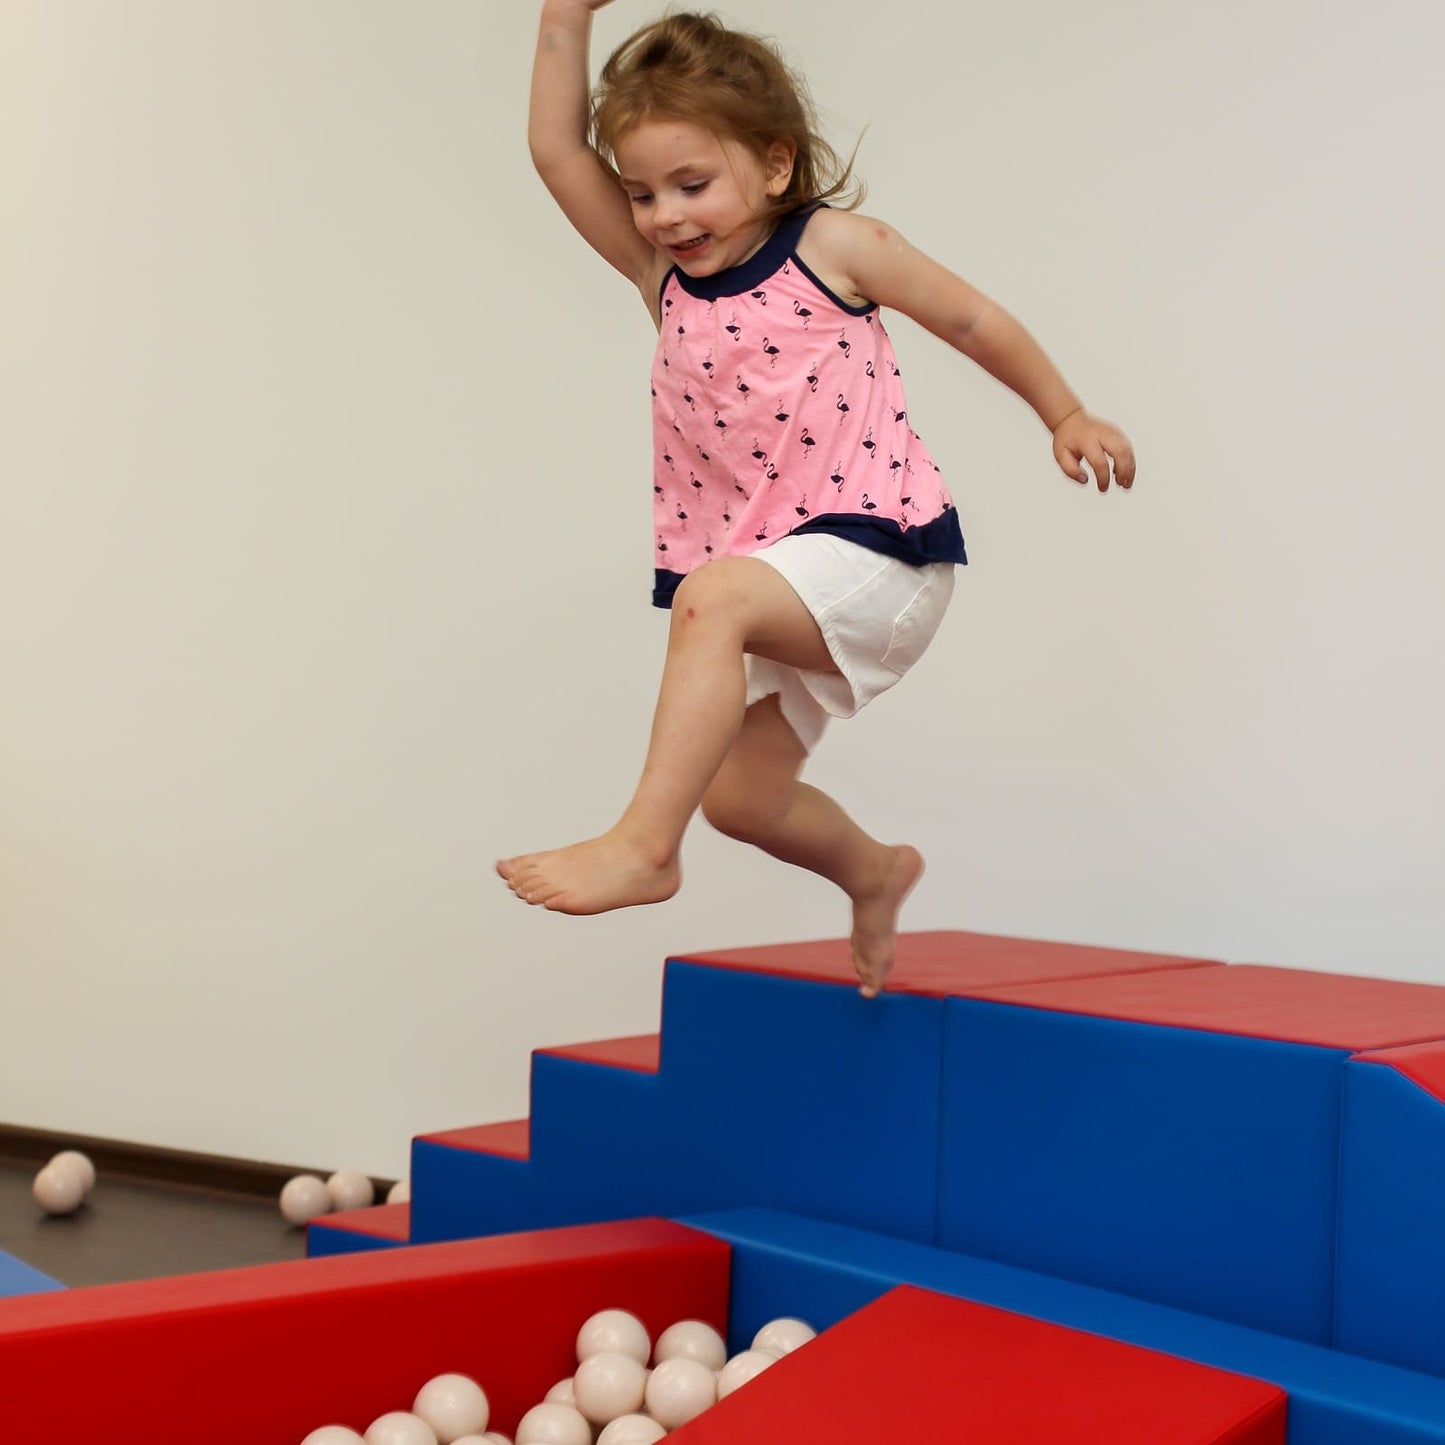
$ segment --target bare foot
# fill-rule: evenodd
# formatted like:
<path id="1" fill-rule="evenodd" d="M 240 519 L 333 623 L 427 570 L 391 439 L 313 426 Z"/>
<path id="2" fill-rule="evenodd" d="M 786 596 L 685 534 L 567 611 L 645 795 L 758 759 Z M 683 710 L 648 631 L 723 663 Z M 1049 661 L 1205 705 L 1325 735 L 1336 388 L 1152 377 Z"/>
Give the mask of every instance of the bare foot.
<path id="1" fill-rule="evenodd" d="M 853 895 L 853 927 L 851 937 L 853 959 L 860 981 L 860 992 L 866 998 L 874 998 L 879 994 L 894 963 L 898 916 L 904 902 L 924 872 L 924 860 L 916 849 L 906 844 L 888 848 L 890 860 L 876 888 Z"/>
<path id="2" fill-rule="evenodd" d="M 515 895 L 527 903 L 570 914 L 593 914 L 630 906 L 660 902 L 672 897 L 681 885 L 680 866 L 675 856 L 663 864 L 615 829 L 596 838 L 558 850 L 530 854 L 497 862 L 496 869 Z"/>

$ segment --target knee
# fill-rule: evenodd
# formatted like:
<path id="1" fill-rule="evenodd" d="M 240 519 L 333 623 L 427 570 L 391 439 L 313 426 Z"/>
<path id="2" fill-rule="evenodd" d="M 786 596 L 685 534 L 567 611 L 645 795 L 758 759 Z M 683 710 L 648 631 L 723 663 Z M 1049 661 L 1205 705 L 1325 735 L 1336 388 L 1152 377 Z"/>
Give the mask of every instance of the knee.
<path id="1" fill-rule="evenodd" d="M 713 627 L 735 625 L 740 619 L 738 578 L 731 564 L 734 559 L 723 558 L 710 562 L 687 575 L 677 587 L 672 600 L 672 628 L 676 630 L 684 627 L 695 628 L 700 624 Z"/>
<path id="2" fill-rule="evenodd" d="M 701 810 L 706 821 L 720 832 L 738 841 L 757 844 L 763 842 L 774 833 L 787 807 L 786 790 L 761 787 L 725 770 L 712 783 L 702 799 Z"/>

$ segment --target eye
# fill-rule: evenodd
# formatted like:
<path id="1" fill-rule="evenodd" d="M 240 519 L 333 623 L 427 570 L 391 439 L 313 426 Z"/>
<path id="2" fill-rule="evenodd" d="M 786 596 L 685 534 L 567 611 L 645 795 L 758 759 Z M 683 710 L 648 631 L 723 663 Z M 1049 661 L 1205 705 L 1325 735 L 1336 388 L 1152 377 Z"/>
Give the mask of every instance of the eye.
<path id="1" fill-rule="evenodd" d="M 634 206 L 646 204 L 652 200 L 651 193 L 638 193 L 630 196 L 629 199 Z"/>
<path id="2" fill-rule="evenodd" d="M 693 195 L 697 194 L 706 189 L 709 183 L 706 179 L 685 184 L 681 188 L 685 194 Z"/>

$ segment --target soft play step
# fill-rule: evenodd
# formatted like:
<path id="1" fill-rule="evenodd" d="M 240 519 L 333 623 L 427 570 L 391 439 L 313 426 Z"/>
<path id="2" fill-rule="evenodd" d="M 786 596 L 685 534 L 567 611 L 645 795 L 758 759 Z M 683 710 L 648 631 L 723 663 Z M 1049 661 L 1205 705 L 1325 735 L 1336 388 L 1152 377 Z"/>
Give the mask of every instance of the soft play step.
<path id="1" fill-rule="evenodd" d="M 1217 969 L 1179 970 L 1040 983 L 1023 982 L 991 987 L 984 996 L 995 1001 L 1102 1017 L 1352 1051 L 1391 1048 L 1424 1041 L 1445 1039 L 1445 987 L 1402 981 L 1265 966 L 1235 964 Z"/>
<path id="2" fill-rule="evenodd" d="M 410 1204 L 402 1203 L 346 1211 L 312 1220 L 307 1225 L 306 1253 L 311 1258 L 358 1252 L 363 1250 L 395 1248 L 410 1242 Z"/>
<path id="3" fill-rule="evenodd" d="M 522 1119 L 473 1126 L 431 1133 L 418 1137 L 420 1142 L 525 1162 L 530 1156 L 530 1119 Z"/>
<path id="4" fill-rule="evenodd" d="M 383 1412 L 408 1408 L 420 1385 L 441 1372 L 460 1371 L 480 1380 L 491 1398 L 495 1428 L 514 1434 L 519 1417 L 575 1366 L 575 1338 L 580 1324 L 599 1308 L 622 1307 L 639 1315 L 653 1334 L 681 1318 L 701 1318 L 721 1328 L 726 1316 L 728 1249 L 713 1237 L 656 1219 L 290 1263 L 0 1300 L 0 1440 L 12 1445 L 76 1439 L 89 1419 L 111 1445 L 293 1445 L 322 1424 L 342 1423 L 359 1432 Z"/>
<path id="5" fill-rule="evenodd" d="M 660 1066 L 661 1034 L 650 1034 L 550 1047 L 537 1050 L 536 1055 L 564 1058 L 645 1073 L 657 1073 Z"/>
<path id="6" fill-rule="evenodd" d="M 889 993 L 948 997 L 1011 984 L 1218 966 L 1213 960 L 999 936 L 963 931 L 930 931 L 899 934 L 895 965 L 886 985 Z M 820 982 L 840 983 L 858 987 L 848 939 L 831 939 L 774 945 L 674 954 L 682 962 Z"/>
<path id="7" fill-rule="evenodd" d="M 454 1135 L 418 1138 L 412 1153 L 412 1238 L 421 1241 L 645 1214 L 667 1214 L 756 1200 L 932 1239 L 935 1222 L 939 1092 L 936 1070 L 942 1047 L 943 1000 L 925 996 L 862 1000 L 855 991 L 787 977 L 673 962 L 665 970 L 661 1070 L 640 1068 L 641 1045 L 625 1051 L 634 1066 L 624 1065 L 614 1049 L 602 1063 L 568 1049 L 538 1052 L 533 1061 L 530 1151 L 525 1162 L 468 1147 Z"/>
<path id="8" fill-rule="evenodd" d="M 990 1445 L 1285 1445 L 1286 1396 L 1272 1385 L 1015 1314 L 907 1286 L 895 1289 L 775 1364 L 746 1386 L 668 1437 L 682 1445 L 830 1445 L 840 1441 L 986 1442 Z"/>

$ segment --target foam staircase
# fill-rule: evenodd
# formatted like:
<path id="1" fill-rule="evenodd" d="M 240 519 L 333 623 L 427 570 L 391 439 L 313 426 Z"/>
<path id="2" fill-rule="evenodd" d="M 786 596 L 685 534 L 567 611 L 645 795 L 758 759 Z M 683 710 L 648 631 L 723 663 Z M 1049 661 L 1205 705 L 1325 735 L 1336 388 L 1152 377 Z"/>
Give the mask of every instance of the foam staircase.
<path id="1" fill-rule="evenodd" d="M 77 1384 L 118 1445 L 177 1445 L 198 1437 L 170 1408 L 225 1394 L 227 1412 L 204 1436 L 213 1445 L 289 1445 L 328 1417 L 364 1424 L 439 1367 L 505 1380 L 494 1424 L 509 1430 L 530 1391 L 565 1372 L 579 1316 L 599 1302 L 634 1309 L 653 1330 L 684 1315 L 726 1326 L 734 1350 L 767 1318 L 801 1313 L 826 1333 L 678 1433 L 682 1445 L 813 1445 L 858 1438 L 1095 1445 L 1445 1445 L 1445 988 L 956 933 L 907 935 L 888 995 L 861 1000 L 841 941 L 678 957 L 665 964 L 660 1034 L 536 1052 L 529 1118 L 422 1136 L 413 1144 L 413 1204 L 330 1217 L 310 1227 L 306 1262 L 0 1301 L 0 1439 L 44 1439 L 54 1402 Z"/>
<path id="2" fill-rule="evenodd" d="M 842 941 L 682 956 L 666 963 L 660 1035 L 537 1051 L 532 1063 L 531 1119 L 419 1137 L 413 1147 L 413 1204 L 318 1221 L 310 1231 L 315 1254 L 649 1215 L 669 1216 L 712 1233 L 733 1248 L 730 1334 L 735 1344 L 772 1315 L 800 1312 L 827 1326 L 872 1306 L 900 1285 L 915 1286 L 1271 1383 L 1290 1393 L 1290 1445 L 1402 1445 L 1445 1440 L 1445 988 L 956 933 L 907 935 L 889 994 L 873 1004 L 858 998 Z M 787 1378 L 770 1371 L 770 1389 L 786 1392 Z"/>

